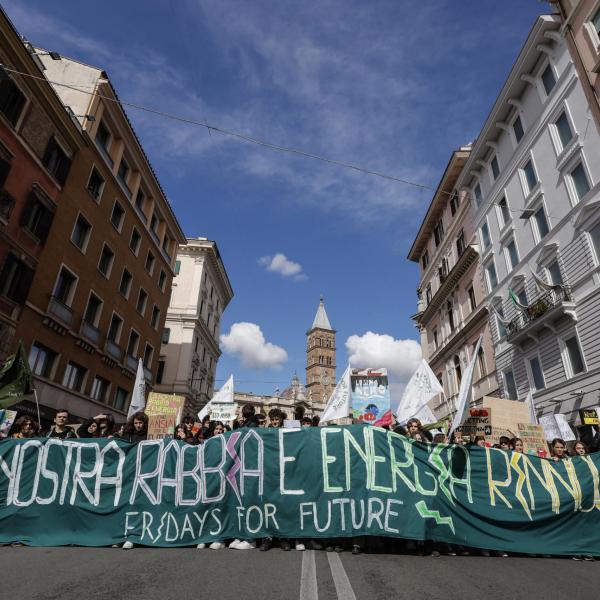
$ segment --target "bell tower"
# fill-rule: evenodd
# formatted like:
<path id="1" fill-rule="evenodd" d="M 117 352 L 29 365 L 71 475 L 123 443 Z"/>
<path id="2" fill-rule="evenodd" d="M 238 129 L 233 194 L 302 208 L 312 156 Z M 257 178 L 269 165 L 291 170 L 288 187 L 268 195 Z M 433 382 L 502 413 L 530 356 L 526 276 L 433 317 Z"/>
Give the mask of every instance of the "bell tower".
<path id="1" fill-rule="evenodd" d="M 332 329 L 324 305 L 322 296 L 311 328 L 307 333 L 306 388 L 313 402 L 326 404 L 336 384 L 336 356 L 335 337 L 336 331 Z"/>

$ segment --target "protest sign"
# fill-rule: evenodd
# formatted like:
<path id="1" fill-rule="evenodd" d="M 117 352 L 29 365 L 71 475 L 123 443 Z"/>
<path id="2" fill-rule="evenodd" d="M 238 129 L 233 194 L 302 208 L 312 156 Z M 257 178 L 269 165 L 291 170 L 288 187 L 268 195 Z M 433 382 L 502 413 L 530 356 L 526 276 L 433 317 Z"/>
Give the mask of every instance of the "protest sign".
<path id="1" fill-rule="evenodd" d="M 66 545 L 109 546 L 128 540 L 136 544 L 159 547 L 186 546 L 226 539 L 259 539 L 268 536 L 296 539 L 351 537 L 369 535 L 449 543 L 501 551 L 561 555 L 600 555 L 600 506 L 599 453 L 557 461 L 490 448 L 421 444 L 382 428 L 354 425 L 298 429 L 240 429 L 209 439 L 198 447 L 174 439 L 148 440 L 135 445 L 118 439 L 64 440 L 42 438 L 0 441 L 0 543 L 20 542 L 27 545 L 49 546 Z"/>
<path id="2" fill-rule="evenodd" d="M 526 423 L 518 423 L 517 428 L 516 437 L 519 437 L 523 443 L 523 452 L 529 454 L 541 457 L 545 457 L 549 456 L 547 441 L 545 437 L 542 425 Z"/>
<path id="3" fill-rule="evenodd" d="M 148 416 L 153 415 L 171 415 L 175 424 L 181 422 L 181 416 L 186 397 L 173 394 L 166 394 L 154 392 L 149 393 L 145 411 Z"/>
<path id="4" fill-rule="evenodd" d="M 549 415 L 545 415 L 539 418 L 539 422 L 543 429 L 545 436 L 549 443 L 551 443 L 553 439 L 559 438 L 565 441 L 576 441 L 576 436 L 568 423 L 565 415 L 561 414 L 551 414 Z"/>
<path id="5" fill-rule="evenodd" d="M 387 368 L 358 370 L 353 369 L 350 378 L 352 411 L 354 419 L 361 423 L 376 425 L 389 425 L 391 421 L 390 396 L 387 372 Z"/>
<path id="6" fill-rule="evenodd" d="M 168 415 L 150 415 L 148 418 L 148 429 L 147 440 L 156 440 L 168 437 L 172 437 L 174 433 L 174 428 L 176 424 L 174 416 L 172 414 Z"/>
<path id="7" fill-rule="evenodd" d="M 211 403 L 208 409 L 208 413 L 211 421 L 215 421 L 228 422 L 233 421 L 236 417 L 236 413 L 237 407 L 235 403 Z"/>
<path id="8" fill-rule="evenodd" d="M 5 410 L 0 410 L 0 439 L 6 438 L 17 416 L 17 411 L 8 409 L 3 409 Z"/>
<path id="9" fill-rule="evenodd" d="M 597 425 L 600 423 L 598 415 L 598 410 L 595 408 L 590 408 L 586 409 L 580 409 L 579 413 L 582 425 Z"/>
<path id="10" fill-rule="evenodd" d="M 476 436 L 481 436 L 485 437 L 487 442 L 488 437 L 492 435 L 492 424 L 491 409 L 481 408 L 483 409 L 469 409 L 469 415 L 464 421 L 462 425 L 458 426 L 456 430 L 462 433 L 463 437 L 468 436 L 471 440 Z"/>

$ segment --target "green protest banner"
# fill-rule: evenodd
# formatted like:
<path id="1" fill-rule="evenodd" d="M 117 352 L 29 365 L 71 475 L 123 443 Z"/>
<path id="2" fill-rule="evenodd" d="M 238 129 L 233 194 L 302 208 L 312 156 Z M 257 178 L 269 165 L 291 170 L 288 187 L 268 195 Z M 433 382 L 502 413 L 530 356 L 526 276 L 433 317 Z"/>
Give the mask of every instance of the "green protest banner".
<path id="1" fill-rule="evenodd" d="M 241 429 L 212 438 L 200 447 L 174 440 L 152 440 L 135 445 L 112 439 L 91 441 L 46 439 L 0 441 L 0 543 L 19 541 L 32 545 L 67 545 L 107 546 L 127 540 L 147 546 L 188 546 L 228 538 L 259 538 L 269 535 L 290 538 L 309 538 L 372 535 L 434 540 L 496 550 L 551 554 L 600 554 L 600 456 L 593 455 L 557 461 L 490 448 L 421 444 L 379 427 L 357 425 L 301 429 Z"/>

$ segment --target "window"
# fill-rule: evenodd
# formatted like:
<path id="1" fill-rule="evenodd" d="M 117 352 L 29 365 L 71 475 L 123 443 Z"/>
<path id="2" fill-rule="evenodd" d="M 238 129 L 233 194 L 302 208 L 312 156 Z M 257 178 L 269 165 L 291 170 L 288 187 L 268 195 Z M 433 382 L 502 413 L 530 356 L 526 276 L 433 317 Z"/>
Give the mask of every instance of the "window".
<path id="1" fill-rule="evenodd" d="M 141 242 L 141 236 L 139 232 L 134 228 L 131 235 L 130 242 L 129 246 L 133 253 L 137 256 Z"/>
<path id="2" fill-rule="evenodd" d="M 503 309 L 501 305 L 494 307 L 497 313 L 496 318 L 496 322 L 498 330 L 498 334 L 500 339 L 506 337 L 507 333 L 505 326 L 501 319 L 504 319 L 504 313 Z"/>
<path id="3" fill-rule="evenodd" d="M 450 332 L 453 332 L 455 328 L 454 315 L 453 306 L 451 301 L 448 301 L 447 304 L 446 309 L 448 321 L 450 329 Z"/>
<path id="4" fill-rule="evenodd" d="M 158 219 L 156 215 L 157 214 L 152 214 L 152 215 L 150 223 L 150 228 L 151 232 L 154 234 L 155 238 L 157 233 Z"/>
<path id="5" fill-rule="evenodd" d="M 534 390 L 541 390 L 545 388 L 545 382 L 543 373 L 539 358 L 538 356 L 535 356 L 529 360 L 530 382 L 531 385 Z"/>
<path id="6" fill-rule="evenodd" d="M 464 231 L 461 230 L 461 231 L 456 241 L 456 244 L 457 254 L 459 258 L 463 253 L 465 251 L 466 247 L 464 236 Z"/>
<path id="7" fill-rule="evenodd" d="M 148 369 L 152 368 L 151 367 L 153 355 L 154 350 L 151 345 L 147 344 L 146 344 L 144 352 L 143 363 L 144 366 Z"/>
<path id="8" fill-rule="evenodd" d="M 111 222 L 116 229 L 120 232 L 124 219 L 125 213 L 124 209 L 116 200 L 112 211 L 111 218 Z"/>
<path id="9" fill-rule="evenodd" d="M 181 261 L 177 260 L 175 263 L 175 275 L 178 275 L 180 271 L 181 263 Z"/>
<path id="10" fill-rule="evenodd" d="M 131 356 L 136 356 L 137 351 L 140 337 L 137 331 L 131 330 L 128 342 L 127 349 L 127 354 Z"/>
<path id="11" fill-rule="evenodd" d="M 107 155 L 111 138 L 110 132 L 102 120 L 98 126 L 95 138 L 96 142 L 104 152 Z"/>
<path id="12" fill-rule="evenodd" d="M 484 351 L 482 347 L 480 347 L 478 351 L 477 362 L 478 362 L 479 374 L 480 378 L 482 378 L 486 376 L 487 372 L 485 360 L 485 356 Z"/>
<path id="13" fill-rule="evenodd" d="M 508 370 L 503 372 L 503 376 L 504 380 L 506 398 L 516 400 L 518 399 L 516 384 L 513 371 L 512 370 Z"/>
<path id="14" fill-rule="evenodd" d="M 516 142 L 519 143 L 524 135 L 524 130 L 523 126 L 522 121 L 518 114 L 512 124 L 513 132 L 515 136 Z"/>
<path id="15" fill-rule="evenodd" d="M 146 222 L 146 216 L 144 212 L 145 194 L 140 187 L 136 195 L 135 202 L 135 206 L 137 211 L 142 218 L 145 224 Z"/>
<path id="16" fill-rule="evenodd" d="M 526 291 L 524 287 L 522 289 L 514 291 L 519 301 L 522 305 L 527 306 L 528 304 L 528 300 Z"/>
<path id="17" fill-rule="evenodd" d="M 114 258 L 114 254 L 112 250 L 105 244 L 103 247 L 98 266 L 99 271 L 107 278 L 109 278 Z"/>
<path id="18" fill-rule="evenodd" d="M 158 324 L 160 315 L 160 311 L 158 307 L 154 304 L 152 311 L 151 319 L 150 323 L 152 328 L 156 329 Z"/>
<path id="19" fill-rule="evenodd" d="M 576 334 L 562 341 L 564 344 L 564 352 L 565 366 L 567 374 L 567 377 L 571 377 L 585 371 L 585 366 L 579 342 Z"/>
<path id="20" fill-rule="evenodd" d="M 459 206 L 459 199 L 458 194 L 455 192 L 451 195 L 450 204 L 451 215 L 454 216 L 458 210 Z"/>
<path id="21" fill-rule="evenodd" d="M 165 271 L 161 269 L 159 274 L 158 283 L 159 289 L 164 292 L 166 281 L 166 275 Z"/>
<path id="22" fill-rule="evenodd" d="M 549 63 L 542 72 L 541 77 L 542 82 L 546 95 L 550 95 L 551 92 L 555 86 L 556 82 L 556 78 L 553 69 Z"/>
<path id="23" fill-rule="evenodd" d="M 434 239 L 436 247 L 440 244 L 443 238 L 444 234 L 443 221 L 440 219 L 434 227 Z"/>
<path id="24" fill-rule="evenodd" d="M 448 275 L 449 271 L 448 266 L 448 262 L 446 257 L 443 257 L 441 261 L 441 265 L 438 269 L 438 274 L 440 282 L 440 286 L 441 285 Z"/>
<path id="25" fill-rule="evenodd" d="M 54 297 L 65 305 L 69 306 L 75 289 L 77 278 L 69 270 L 64 267 L 62 267 L 57 280 L 54 291 Z"/>
<path id="26" fill-rule="evenodd" d="M 115 394 L 114 409 L 123 411 L 127 405 L 128 397 L 129 393 L 124 389 L 118 386 Z"/>
<path id="27" fill-rule="evenodd" d="M 461 387 L 460 386 L 462 378 L 462 371 L 459 358 L 456 354 L 453 359 L 455 375 L 456 378 L 457 390 Z"/>
<path id="28" fill-rule="evenodd" d="M 151 275 L 152 275 L 155 263 L 155 257 L 152 253 L 152 252 L 148 251 L 145 266 L 146 271 Z"/>
<path id="29" fill-rule="evenodd" d="M 91 293 L 88 302 L 84 315 L 84 321 L 93 326 L 96 326 L 99 319 L 103 302 L 93 293 Z"/>
<path id="30" fill-rule="evenodd" d="M 433 336 L 434 348 L 437 350 L 439 344 L 438 337 L 438 333 L 436 329 L 434 329 L 433 332 Z"/>
<path id="31" fill-rule="evenodd" d="M 123 323 L 123 321 L 117 314 L 113 314 L 111 320 L 107 336 L 109 341 L 117 344 L 119 339 Z"/>
<path id="32" fill-rule="evenodd" d="M 478 182 L 476 186 L 475 186 L 473 191 L 476 204 L 477 207 L 479 207 L 481 203 L 482 199 L 482 193 L 481 188 L 479 183 Z"/>
<path id="33" fill-rule="evenodd" d="M 21 226 L 31 233 L 42 243 L 46 241 L 53 221 L 54 213 L 37 197 L 35 193 L 30 193 L 27 203 L 21 215 L 20 222 Z"/>
<path id="34" fill-rule="evenodd" d="M 476 306 L 477 306 L 475 294 L 473 286 L 471 285 L 468 289 L 467 291 L 469 300 L 469 303 L 471 311 L 475 310 Z"/>
<path id="35" fill-rule="evenodd" d="M 65 370 L 62 385 L 77 392 L 81 392 L 83 387 L 86 372 L 85 368 L 72 361 L 69 361 Z"/>
<path id="36" fill-rule="evenodd" d="M 165 365 L 165 361 L 166 360 L 162 359 L 158 361 L 156 380 L 157 385 L 158 384 L 162 384 L 164 376 Z"/>
<path id="37" fill-rule="evenodd" d="M 498 162 L 497 157 L 498 156 L 494 155 L 490 163 L 491 169 L 492 170 L 493 180 L 497 179 L 500 173 L 499 163 Z"/>
<path id="38" fill-rule="evenodd" d="M 90 236 L 91 230 L 91 226 L 87 220 L 80 214 L 79 214 L 73 229 L 71 237 L 71 241 L 84 253 Z"/>
<path id="39" fill-rule="evenodd" d="M 52 374 L 52 370 L 57 356 L 57 353 L 35 341 L 32 345 L 28 360 L 30 368 L 33 374 L 46 378 L 50 378 Z"/>
<path id="40" fill-rule="evenodd" d="M 104 180 L 98 171 L 95 167 L 93 167 L 90 175 L 86 189 L 95 200 L 99 201 L 103 190 L 104 184 Z"/>
<path id="41" fill-rule="evenodd" d="M 0 111 L 13 127 L 15 128 L 25 104 L 26 100 L 24 95 L 17 86 L 10 78 L 0 80 Z"/>
<path id="42" fill-rule="evenodd" d="M 131 273 L 124 267 L 123 271 L 119 286 L 119 292 L 126 298 L 130 297 L 129 296 L 133 278 Z"/>
<path id="43" fill-rule="evenodd" d="M 432 298 L 432 293 L 431 284 L 428 284 L 426 288 L 426 303 L 428 306 L 431 302 Z"/>
<path id="44" fill-rule="evenodd" d="M 107 402 L 110 385 L 109 381 L 99 376 L 96 376 L 93 381 L 91 390 L 90 394 L 91 398 L 97 401 L 105 403 Z"/>
<path id="45" fill-rule="evenodd" d="M 592 246 L 594 251 L 597 265 L 600 262 L 600 222 L 590 229 L 589 233 Z"/>
<path id="46" fill-rule="evenodd" d="M 559 117 L 555 122 L 555 125 L 562 148 L 563 149 L 567 147 L 569 143 L 573 138 L 573 133 L 567 116 L 564 110 Z"/>
<path id="47" fill-rule="evenodd" d="M 143 316 L 144 312 L 145 312 L 148 296 L 144 289 L 140 289 L 136 306 L 136 310 Z"/>
<path id="48" fill-rule="evenodd" d="M 508 224 L 511 220 L 510 211 L 507 202 L 506 198 L 503 197 L 498 203 L 498 205 L 500 212 L 501 222 L 501 226 L 503 227 Z"/>
<path id="49" fill-rule="evenodd" d="M 117 174 L 118 178 L 125 187 L 127 187 L 127 178 L 130 170 L 128 165 L 124 158 L 120 162 Z"/>
<path id="50" fill-rule="evenodd" d="M 563 280 L 558 260 L 555 260 L 547 266 L 547 268 L 549 279 L 552 285 L 559 285 L 563 284 Z"/>
<path id="51" fill-rule="evenodd" d="M 491 246 L 491 240 L 489 232 L 489 228 L 487 222 L 484 222 L 482 226 L 480 231 L 481 235 L 481 239 L 483 247 L 484 250 Z"/>
<path id="52" fill-rule="evenodd" d="M 485 268 L 488 286 L 488 290 L 491 292 L 498 284 L 496 269 L 493 261 L 489 262 Z"/>
<path id="53" fill-rule="evenodd" d="M 505 257 L 507 268 L 509 272 L 517 266 L 519 262 L 519 258 L 517 248 L 514 240 L 510 240 L 505 247 Z"/>
<path id="54" fill-rule="evenodd" d="M 425 250 L 421 258 L 421 262 L 423 270 L 425 270 L 427 267 L 429 263 L 429 255 L 427 250 Z"/>
<path id="55" fill-rule="evenodd" d="M 162 344 L 168 344 L 170 339 L 170 328 L 165 328 L 163 329 L 162 340 Z"/>
<path id="56" fill-rule="evenodd" d="M 526 196 L 534 189 L 538 182 L 537 176 L 531 159 L 527 161 L 527 162 L 522 169 L 526 186 Z"/>
<path id="57" fill-rule="evenodd" d="M 71 160 L 58 143 L 54 137 L 51 137 L 46 148 L 42 161 L 42 163 L 48 171 L 62 187 L 65 183 L 71 166 Z"/>
<path id="58" fill-rule="evenodd" d="M 545 213 L 543 206 L 538 209 L 534 215 L 535 228 L 537 232 L 538 237 L 538 241 L 540 241 L 549 233 L 549 228 Z"/>
<path id="59" fill-rule="evenodd" d="M 587 195 L 591 188 L 584 168 L 583 163 L 579 162 L 575 168 L 570 172 L 570 177 L 573 183 L 573 186 L 575 193 L 576 198 L 578 202 Z"/>

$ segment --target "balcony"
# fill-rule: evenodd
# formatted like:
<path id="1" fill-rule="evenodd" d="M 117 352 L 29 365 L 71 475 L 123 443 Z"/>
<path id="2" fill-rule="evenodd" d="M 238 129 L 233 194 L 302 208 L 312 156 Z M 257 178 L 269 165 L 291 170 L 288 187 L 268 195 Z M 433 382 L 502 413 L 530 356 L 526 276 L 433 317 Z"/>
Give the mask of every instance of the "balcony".
<path id="1" fill-rule="evenodd" d="M 570 287 L 566 285 L 562 285 L 550 290 L 546 291 L 529 305 L 526 311 L 519 311 L 516 317 L 511 320 L 507 327 L 507 339 L 509 343 L 518 346 L 524 345 L 529 339 L 537 343 L 545 328 L 556 334 L 556 323 L 565 316 L 577 322 L 576 305 L 572 298 Z"/>
<path id="2" fill-rule="evenodd" d="M 114 359 L 118 362 L 121 362 L 123 355 L 123 349 L 114 342 L 110 340 L 106 340 L 105 351 Z"/>
<path id="3" fill-rule="evenodd" d="M 97 346 L 100 344 L 101 334 L 100 330 L 91 324 L 84 320 L 82 320 L 80 331 L 80 334 L 88 341 Z"/>
<path id="4" fill-rule="evenodd" d="M 73 310 L 56 297 L 51 295 L 50 302 L 48 308 L 48 312 L 54 316 L 58 317 L 66 326 L 71 326 L 73 319 Z"/>

